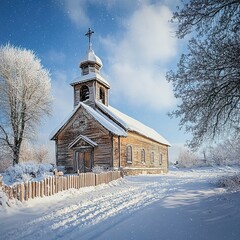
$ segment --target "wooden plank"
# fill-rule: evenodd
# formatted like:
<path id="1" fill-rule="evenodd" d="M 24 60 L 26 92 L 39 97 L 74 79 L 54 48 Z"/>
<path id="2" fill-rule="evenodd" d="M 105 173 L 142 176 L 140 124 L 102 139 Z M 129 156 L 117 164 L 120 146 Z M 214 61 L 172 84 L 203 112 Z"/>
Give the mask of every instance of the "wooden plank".
<path id="1" fill-rule="evenodd" d="M 44 181 L 43 179 L 40 183 L 40 196 L 43 197 L 45 192 L 45 186 L 44 188 L 45 184 L 44 186 Z"/>
<path id="2" fill-rule="evenodd" d="M 48 196 L 51 196 L 51 177 L 48 177 Z"/>
<path id="3" fill-rule="evenodd" d="M 36 182 L 32 182 L 32 198 L 35 198 L 36 196 Z"/>
<path id="4" fill-rule="evenodd" d="M 63 186 L 63 176 L 60 177 L 61 181 L 61 191 L 65 190 L 64 189 Z"/>
<path id="5" fill-rule="evenodd" d="M 28 198 L 32 198 L 32 182 L 29 181 L 28 184 Z"/>
<path id="6" fill-rule="evenodd" d="M 58 178 L 60 177 L 56 176 L 54 177 L 55 179 L 55 193 L 58 193 Z"/>
<path id="7" fill-rule="evenodd" d="M 25 190 L 24 183 L 21 183 L 20 186 L 20 199 L 19 199 L 22 203 L 25 199 Z"/>
<path id="8" fill-rule="evenodd" d="M 39 194 L 39 184 L 38 186 L 39 182 L 35 182 L 35 197 L 39 197 L 38 192 Z"/>
<path id="9" fill-rule="evenodd" d="M 25 199 L 27 202 L 28 198 L 28 192 L 29 194 L 28 189 L 28 185 L 27 181 L 24 185 L 25 187 Z"/>
<path id="10" fill-rule="evenodd" d="M 73 177 L 73 188 L 75 189 L 76 188 L 75 183 L 75 176 L 71 176 Z"/>
<path id="11" fill-rule="evenodd" d="M 58 184 L 59 188 L 58 189 L 60 193 L 63 189 L 62 177 L 60 176 L 58 179 Z"/>
<path id="12" fill-rule="evenodd" d="M 70 179 L 68 174 L 67 179 L 67 191 L 70 187 Z"/>
<path id="13" fill-rule="evenodd" d="M 63 177 L 64 186 L 63 190 L 67 190 L 67 177 Z"/>
<path id="14" fill-rule="evenodd" d="M 20 200 L 20 194 L 21 190 L 20 186 L 22 185 L 18 184 L 17 184 L 15 185 L 16 189 L 16 199 Z"/>
<path id="15" fill-rule="evenodd" d="M 53 181 L 52 176 L 50 176 L 49 181 L 49 195 L 51 196 L 53 193 Z"/>

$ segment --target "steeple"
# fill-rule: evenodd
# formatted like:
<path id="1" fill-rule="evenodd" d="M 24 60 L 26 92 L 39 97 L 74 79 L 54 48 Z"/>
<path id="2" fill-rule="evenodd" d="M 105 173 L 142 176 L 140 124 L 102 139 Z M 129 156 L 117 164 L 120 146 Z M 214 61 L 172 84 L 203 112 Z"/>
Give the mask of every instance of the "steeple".
<path id="1" fill-rule="evenodd" d="M 91 37 L 94 32 L 89 28 L 88 32 L 84 35 L 87 36 L 88 36 L 88 48 L 87 52 L 86 57 L 80 64 L 80 67 L 82 71 L 81 73 L 82 75 L 86 75 L 92 72 L 94 72 L 100 74 L 100 69 L 101 69 L 103 65 L 101 59 L 97 56 L 95 54 L 93 50 L 92 49 Z"/>
<path id="2" fill-rule="evenodd" d="M 87 33 L 84 35 L 88 37 L 88 49 L 85 58 L 80 62 L 81 76 L 76 79 L 71 84 L 74 88 L 74 106 L 76 106 L 79 102 L 83 101 L 93 107 L 95 106 L 95 101 L 99 101 L 108 106 L 108 91 L 110 87 L 109 83 L 101 76 L 100 71 L 103 65 L 101 60 L 94 52 L 92 48 L 91 37 L 94 32 L 89 28 Z"/>

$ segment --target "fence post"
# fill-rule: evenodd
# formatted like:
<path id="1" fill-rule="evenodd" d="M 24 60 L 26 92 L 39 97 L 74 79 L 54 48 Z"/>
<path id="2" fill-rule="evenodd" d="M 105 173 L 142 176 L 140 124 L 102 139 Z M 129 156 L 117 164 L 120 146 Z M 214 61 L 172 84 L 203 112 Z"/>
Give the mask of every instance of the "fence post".
<path id="1" fill-rule="evenodd" d="M 24 183 L 21 183 L 20 188 L 20 201 L 23 202 L 25 198 L 25 190 Z"/>
<path id="2" fill-rule="evenodd" d="M 0 188 L 1 188 L 3 184 L 2 185 L 3 176 L 0 175 Z"/>

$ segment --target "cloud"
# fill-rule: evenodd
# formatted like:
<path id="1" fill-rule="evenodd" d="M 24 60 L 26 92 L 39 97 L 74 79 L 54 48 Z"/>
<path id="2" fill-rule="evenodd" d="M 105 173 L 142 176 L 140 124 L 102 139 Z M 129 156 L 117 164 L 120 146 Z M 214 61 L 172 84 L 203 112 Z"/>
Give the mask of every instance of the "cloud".
<path id="1" fill-rule="evenodd" d="M 101 39 L 109 54 L 109 62 L 108 66 L 109 70 L 104 69 L 108 72 L 112 86 L 133 104 L 138 105 L 144 105 L 157 110 L 170 107 L 175 104 L 175 99 L 173 95 L 172 86 L 165 80 L 166 68 L 167 64 L 176 56 L 177 50 L 177 41 L 173 36 L 174 31 L 170 26 L 169 21 L 172 15 L 168 7 L 157 4 L 155 5 L 146 5 L 144 4 L 132 14 L 130 18 L 125 20 L 122 37 L 111 36 Z"/>
<path id="2" fill-rule="evenodd" d="M 68 13 L 71 20 L 79 27 L 88 27 L 90 25 L 90 19 L 88 15 L 88 11 L 90 7 L 96 5 L 101 8 L 104 7 L 106 11 L 118 13 L 116 9 L 126 9 L 127 14 L 124 20 L 119 20 L 119 30 L 111 36 L 104 36 L 101 40 L 106 49 L 105 53 L 108 55 L 108 64 L 103 64 L 108 67 L 103 69 L 109 77 L 113 93 L 117 96 L 124 96 L 134 105 L 144 105 L 156 110 L 166 109 L 175 105 L 176 101 L 174 97 L 171 84 L 166 82 L 165 76 L 171 60 L 176 56 L 177 50 L 177 40 L 174 36 L 174 30 L 169 22 L 172 16 L 171 10 L 165 5 L 159 3 L 151 4 L 151 0 L 133 1 L 123 0 L 120 5 L 118 1 L 76 0 L 65 0 L 65 9 Z M 166 0 L 161 1 L 167 4 Z"/>
<path id="3" fill-rule="evenodd" d="M 85 0 L 65 0 L 64 2 L 64 6 L 67 13 L 72 22 L 78 27 L 88 27 L 90 24 L 90 20 L 86 12 L 86 5 L 87 1 Z"/>

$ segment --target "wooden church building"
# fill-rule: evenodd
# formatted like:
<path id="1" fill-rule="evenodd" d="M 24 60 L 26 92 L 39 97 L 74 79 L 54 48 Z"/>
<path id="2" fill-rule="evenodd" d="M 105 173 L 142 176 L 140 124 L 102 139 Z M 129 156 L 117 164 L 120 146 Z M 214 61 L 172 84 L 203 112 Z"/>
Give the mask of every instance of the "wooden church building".
<path id="1" fill-rule="evenodd" d="M 141 173 L 145 174 L 150 173 L 166 173 L 168 170 L 168 152 L 169 142 L 154 130 L 129 116 L 123 113 L 109 105 L 109 93 L 110 85 L 101 75 L 100 71 L 103 65 L 99 57 L 97 57 L 92 49 L 90 42 L 91 33 L 90 28 L 88 34 L 89 38 L 89 48 L 87 52 L 86 57 L 80 64 L 81 76 L 76 79 L 71 84 L 74 94 L 74 108 L 71 114 L 66 120 L 57 130 L 52 133 L 50 138 L 55 141 L 56 151 L 56 162 L 58 166 L 64 166 L 68 173 L 80 171 L 85 172 L 91 171 L 93 167 L 100 166 L 107 169 L 121 169 L 128 175 Z"/>

